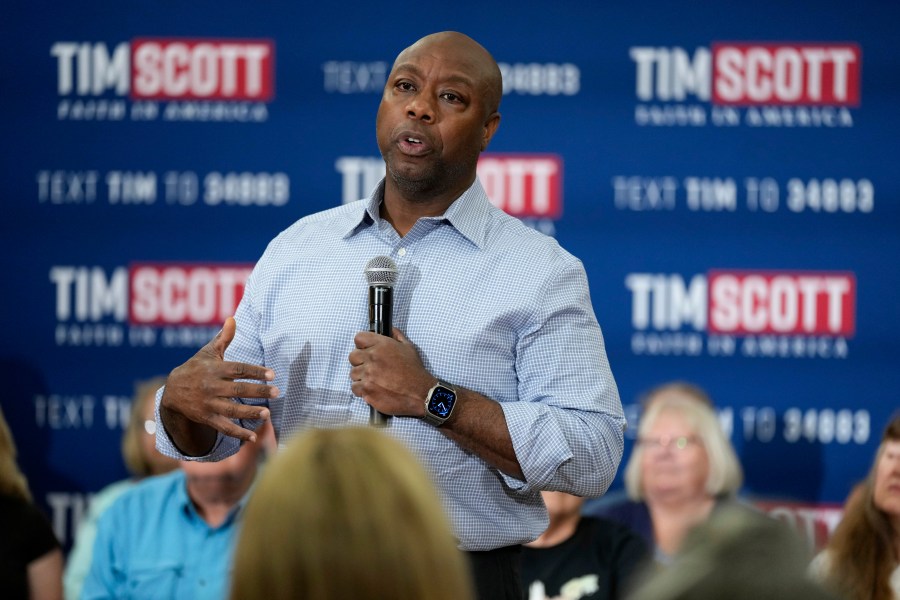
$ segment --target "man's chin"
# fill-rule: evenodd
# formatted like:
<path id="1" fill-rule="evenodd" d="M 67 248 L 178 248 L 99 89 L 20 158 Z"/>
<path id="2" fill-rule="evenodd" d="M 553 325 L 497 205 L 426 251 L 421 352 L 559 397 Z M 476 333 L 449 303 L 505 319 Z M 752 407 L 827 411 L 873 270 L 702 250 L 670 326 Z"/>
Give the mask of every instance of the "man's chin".
<path id="1" fill-rule="evenodd" d="M 452 166 L 442 162 L 415 165 L 405 164 L 398 164 L 394 161 L 386 162 L 387 176 L 392 182 L 395 188 L 409 200 L 431 201 L 436 197 L 458 188 L 467 181 L 471 182 L 470 174 L 474 169 L 474 165 L 456 165 Z"/>
<path id="2" fill-rule="evenodd" d="M 435 188 L 435 178 L 429 173 L 424 173 L 420 170 L 406 169 L 399 169 L 389 168 L 388 172 L 388 176 L 393 182 L 396 188 L 406 195 L 417 196 L 433 191 Z"/>

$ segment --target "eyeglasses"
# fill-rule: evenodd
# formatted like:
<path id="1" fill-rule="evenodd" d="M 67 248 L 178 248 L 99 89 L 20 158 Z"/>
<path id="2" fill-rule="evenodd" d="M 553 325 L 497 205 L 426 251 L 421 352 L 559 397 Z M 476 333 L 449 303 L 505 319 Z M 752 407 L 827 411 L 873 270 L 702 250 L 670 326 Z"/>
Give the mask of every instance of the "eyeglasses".
<path id="1" fill-rule="evenodd" d="M 156 433 L 157 429 L 156 420 L 149 419 L 144 421 L 144 429 L 147 434 L 152 435 Z"/>
<path id="2" fill-rule="evenodd" d="M 648 449 L 667 449 L 671 448 L 680 451 L 684 450 L 691 445 L 700 443 L 699 437 L 693 435 L 687 436 L 678 436 L 644 437 L 638 438 L 637 443 L 642 446 Z"/>

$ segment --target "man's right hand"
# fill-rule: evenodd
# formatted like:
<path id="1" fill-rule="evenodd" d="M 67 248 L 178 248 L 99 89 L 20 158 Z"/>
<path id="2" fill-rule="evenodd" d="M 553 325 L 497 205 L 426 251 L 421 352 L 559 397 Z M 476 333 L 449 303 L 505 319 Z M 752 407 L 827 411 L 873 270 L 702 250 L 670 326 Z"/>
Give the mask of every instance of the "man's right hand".
<path id="1" fill-rule="evenodd" d="M 160 406 L 160 416 L 166 431 L 177 448 L 186 456 L 203 456 L 213 449 L 218 432 L 245 441 L 256 441 L 255 432 L 236 425 L 233 419 L 268 419 L 269 411 L 264 407 L 240 404 L 233 397 L 274 399 L 280 394 L 277 387 L 263 383 L 236 382 L 237 378 L 272 382 L 275 372 L 264 367 L 224 360 L 224 352 L 235 336 L 236 323 L 232 316 L 227 318 L 221 332 L 191 358 L 169 374 Z"/>

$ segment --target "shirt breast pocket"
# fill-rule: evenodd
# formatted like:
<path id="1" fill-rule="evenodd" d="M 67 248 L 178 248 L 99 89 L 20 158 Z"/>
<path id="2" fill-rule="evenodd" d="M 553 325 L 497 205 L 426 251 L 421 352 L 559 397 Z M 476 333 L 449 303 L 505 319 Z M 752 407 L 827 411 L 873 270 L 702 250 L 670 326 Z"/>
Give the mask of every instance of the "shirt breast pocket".
<path id="1" fill-rule="evenodd" d="M 124 597 L 132 599 L 158 600 L 173 599 L 177 597 L 178 584 L 183 574 L 183 566 L 180 562 L 159 560 L 152 562 L 132 564 L 125 582 Z"/>

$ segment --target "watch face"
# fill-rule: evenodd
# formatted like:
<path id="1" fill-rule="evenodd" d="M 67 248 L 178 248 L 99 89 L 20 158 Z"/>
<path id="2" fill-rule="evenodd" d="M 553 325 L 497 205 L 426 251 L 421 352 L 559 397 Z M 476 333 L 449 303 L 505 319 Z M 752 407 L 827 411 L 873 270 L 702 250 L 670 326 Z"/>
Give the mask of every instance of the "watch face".
<path id="1" fill-rule="evenodd" d="M 434 390 L 432 394 L 427 408 L 430 413 L 440 418 L 444 419 L 449 416 L 456 400 L 456 395 L 453 391 L 441 386 L 437 386 Z"/>

